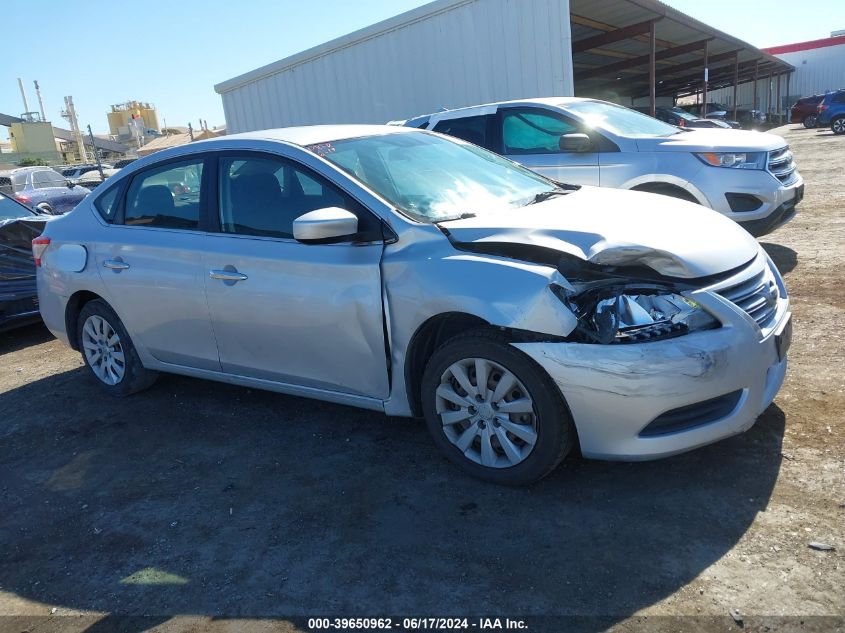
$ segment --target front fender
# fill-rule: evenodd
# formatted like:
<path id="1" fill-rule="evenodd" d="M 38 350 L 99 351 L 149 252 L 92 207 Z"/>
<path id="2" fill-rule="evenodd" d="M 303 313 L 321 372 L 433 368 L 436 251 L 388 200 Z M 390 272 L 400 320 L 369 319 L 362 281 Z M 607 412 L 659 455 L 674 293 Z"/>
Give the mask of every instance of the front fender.
<path id="1" fill-rule="evenodd" d="M 391 344 L 391 395 L 384 408 L 390 415 L 411 415 L 411 407 L 408 401 L 404 370 L 409 344 L 417 330 L 432 317 L 447 313 L 461 313 L 474 316 L 494 326 L 528 331 L 558 337 L 568 336 L 576 326 L 577 318 L 553 293 L 550 285 L 571 286 L 555 268 L 497 257 L 457 252 L 444 240 L 435 248 L 439 252 L 423 255 L 424 245 L 409 246 L 403 249 L 386 249 L 382 265 L 388 331 Z"/>

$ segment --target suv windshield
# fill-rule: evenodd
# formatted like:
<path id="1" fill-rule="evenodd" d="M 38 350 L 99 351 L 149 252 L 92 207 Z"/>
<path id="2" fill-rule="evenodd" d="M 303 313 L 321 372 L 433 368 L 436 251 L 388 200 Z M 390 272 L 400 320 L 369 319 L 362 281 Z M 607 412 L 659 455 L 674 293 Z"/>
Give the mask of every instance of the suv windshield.
<path id="1" fill-rule="evenodd" d="M 590 127 L 602 129 L 621 136 L 648 137 L 663 137 L 681 133 L 678 128 L 631 109 L 605 102 L 593 101 L 584 101 L 564 104 L 562 107 L 565 111 L 574 115 Z"/>
<path id="2" fill-rule="evenodd" d="M 456 140 L 448 140 L 427 132 L 409 132 L 336 141 L 310 146 L 309 150 L 327 159 L 375 191 L 411 218 L 425 222 L 435 222 L 493 211 L 523 206 L 537 199 L 538 194 L 557 190 L 555 183 L 484 149 Z"/>

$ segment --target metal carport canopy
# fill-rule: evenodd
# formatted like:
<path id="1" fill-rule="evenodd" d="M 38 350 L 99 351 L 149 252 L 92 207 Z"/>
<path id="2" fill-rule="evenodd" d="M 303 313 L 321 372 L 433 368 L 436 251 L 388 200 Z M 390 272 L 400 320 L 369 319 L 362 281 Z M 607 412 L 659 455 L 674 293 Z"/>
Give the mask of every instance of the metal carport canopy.
<path id="1" fill-rule="evenodd" d="M 576 95 L 604 97 L 615 96 L 638 98 L 651 96 L 653 80 L 655 96 L 680 97 L 704 91 L 705 65 L 708 69 L 707 91 L 772 75 L 791 73 L 793 66 L 745 42 L 705 24 L 656 0 L 570 0 L 573 60 Z"/>

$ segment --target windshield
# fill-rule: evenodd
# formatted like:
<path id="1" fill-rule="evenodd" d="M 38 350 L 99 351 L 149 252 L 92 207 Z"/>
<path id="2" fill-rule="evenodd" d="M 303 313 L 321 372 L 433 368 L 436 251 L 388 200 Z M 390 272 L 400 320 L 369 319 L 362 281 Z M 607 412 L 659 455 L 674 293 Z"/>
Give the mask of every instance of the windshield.
<path id="1" fill-rule="evenodd" d="M 0 194 L 0 222 L 11 219 L 15 219 L 25 217 L 31 217 L 33 214 L 26 208 L 14 201 Z"/>
<path id="2" fill-rule="evenodd" d="M 566 104 L 562 106 L 565 111 L 576 116 L 590 127 L 606 130 L 620 136 L 649 137 L 663 137 L 681 133 L 677 128 L 634 110 L 606 102 L 596 101 L 583 101 Z"/>
<path id="3" fill-rule="evenodd" d="M 476 215 L 491 211 L 515 208 L 533 202 L 538 195 L 558 189 L 553 182 L 484 149 L 456 140 L 448 140 L 427 132 L 409 132 L 336 141 L 312 146 L 308 149 L 333 163 L 372 189 L 413 219 L 425 222 L 436 222 L 469 214 Z"/>

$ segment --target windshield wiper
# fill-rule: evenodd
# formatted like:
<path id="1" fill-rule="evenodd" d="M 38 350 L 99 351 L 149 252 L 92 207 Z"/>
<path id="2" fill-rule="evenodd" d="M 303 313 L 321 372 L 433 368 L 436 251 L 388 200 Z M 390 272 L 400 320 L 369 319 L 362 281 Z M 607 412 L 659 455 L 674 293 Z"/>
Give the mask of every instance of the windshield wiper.
<path id="1" fill-rule="evenodd" d="M 452 215 L 453 216 L 446 216 L 433 220 L 434 224 L 462 219 L 467 219 L 476 217 L 476 214 L 471 212 L 464 212 L 464 213 Z"/>
<path id="2" fill-rule="evenodd" d="M 562 195 L 566 195 L 572 192 L 571 190 L 557 189 L 547 191 L 543 192 L 537 194 L 528 202 L 523 206 L 526 206 L 543 202 L 555 196 Z"/>

